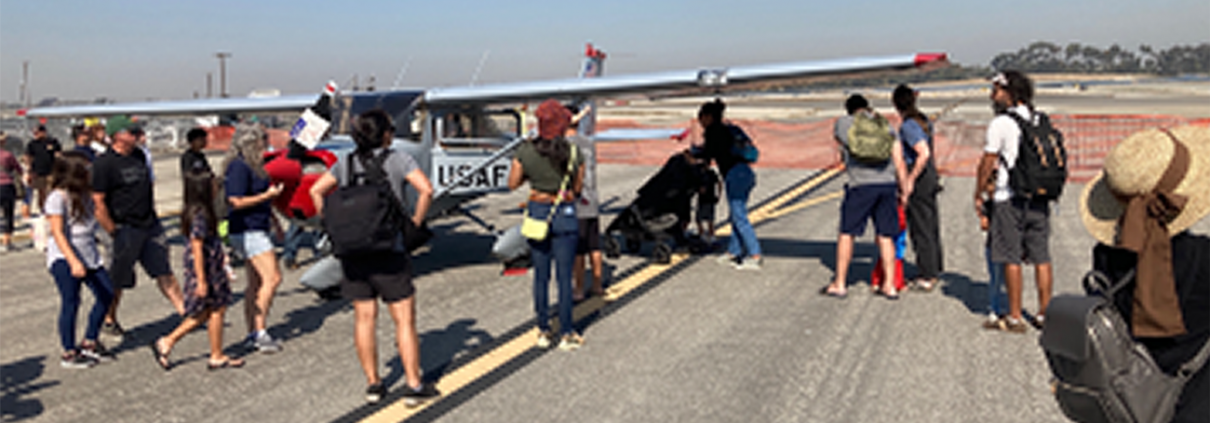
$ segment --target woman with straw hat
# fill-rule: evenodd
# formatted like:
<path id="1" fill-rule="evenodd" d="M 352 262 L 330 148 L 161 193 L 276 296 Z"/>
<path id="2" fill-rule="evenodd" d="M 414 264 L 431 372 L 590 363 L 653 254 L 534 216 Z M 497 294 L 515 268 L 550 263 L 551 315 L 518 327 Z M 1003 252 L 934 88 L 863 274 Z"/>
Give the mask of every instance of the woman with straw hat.
<path id="1" fill-rule="evenodd" d="M 1129 324 L 1136 339 L 1146 346 L 1158 365 L 1170 373 L 1194 356 L 1210 337 L 1210 236 L 1190 233 L 1190 227 L 1210 214 L 1210 128 L 1187 126 L 1173 129 L 1150 129 L 1133 134 L 1114 147 L 1105 160 L 1103 171 L 1085 187 L 1080 203 L 1081 216 L 1086 229 L 1100 242 L 1093 251 L 1094 267 L 1116 281 L 1132 269 L 1136 269 L 1135 285 L 1119 291 L 1114 303 Z M 1210 413 L 1210 378 L 1204 365 L 1188 382 L 1177 405 L 1175 421 L 1203 421 Z"/>

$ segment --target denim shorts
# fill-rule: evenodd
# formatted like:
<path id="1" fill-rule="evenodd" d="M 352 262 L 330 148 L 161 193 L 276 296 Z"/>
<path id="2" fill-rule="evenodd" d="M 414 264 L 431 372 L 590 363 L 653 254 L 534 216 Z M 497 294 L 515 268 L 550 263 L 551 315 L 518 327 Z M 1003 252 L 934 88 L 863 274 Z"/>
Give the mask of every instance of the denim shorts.
<path id="1" fill-rule="evenodd" d="M 260 230 L 254 230 L 241 233 L 234 233 L 229 235 L 229 241 L 232 248 L 238 256 L 248 259 L 258 256 L 264 253 L 273 251 L 274 246 L 267 232 Z"/>

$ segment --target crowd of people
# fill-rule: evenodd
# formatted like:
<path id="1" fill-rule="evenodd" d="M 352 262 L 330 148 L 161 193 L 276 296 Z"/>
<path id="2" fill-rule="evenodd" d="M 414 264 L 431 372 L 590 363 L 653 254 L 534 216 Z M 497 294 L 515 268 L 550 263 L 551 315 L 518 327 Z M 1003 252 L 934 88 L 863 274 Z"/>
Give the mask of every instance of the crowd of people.
<path id="1" fill-rule="evenodd" d="M 900 85 L 892 92 L 892 103 L 902 122 L 897 131 L 870 107 L 868 100 L 859 94 L 852 95 L 845 102 L 846 115 L 836 121 L 833 132 L 845 165 L 847 181 L 840 211 L 840 233 L 837 243 L 836 278 L 821 290 L 822 294 L 838 298 L 847 297 L 848 270 L 853 254 L 853 238 L 864 233 L 867 222 L 873 221 L 882 275 L 902 274 L 896 265 L 903 255 L 896 252 L 896 239 L 908 234 L 915 253 L 917 274 L 913 280 L 896 283 L 873 284 L 877 292 L 889 299 L 898 299 L 902 286 L 930 292 L 940 283 L 939 277 L 944 270 L 937 200 L 941 187 L 936 167 L 933 122 L 915 106 L 918 93 L 907 85 Z M 1049 222 L 1051 197 L 1023 195 L 1010 187 L 1010 172 L 1016 162 L 1023 125 L 1039 125 L 1040 118 L 1033 105 L 1033 84 L 1023 73 L 1008 70 L 993 78 L 990 99 L 996 116 L 989 124 L 984 152 L 979 164 L 974 204 L 982 229 L 988 231 L 986 251 L 989 277 L 987 329 L 1024 333 L 1028 329 L 1021 303 L 1021 264 L 1036 266 L 1039 306 L 1028 322 L 1040 329 L 1044 323 L 1045 309 L 1051 295 L 1053 275 L 1049 255 Z M 876 138 L 890 141 L 885 155 L 875 157 L 864 151 L 867 140 Z"/>
<path id="2" fill-rule="evenodd" d="M 244 302 L 247 350 L 270 354 L 283 348 L 266 330 L 270 307 L 282 279 L 272 233 L 280 234 L 270 204 L 283 190 L 265 174 L 263 159 L 268 137 L 260 125 L 239 124 L 219 176 L 204 155 L 205 130 L 189 131 L 190 150 L 180 157 L 185 201 L 181 217 L 182 233 L 188 241 L 182 257 L 183 285 L 172 272 L 164 229 L 155 210 L 150 162 L 136 123 L 119 115 L 102 126 L 73 128 L 74 149 L 66 151 L 39 126 L 27 147 L 23 165 L 7 150 L 0 147 L 0 207 L 3 211 L 1 247 L 10 249 L 16 203 L 27 196 L 48 222 L 47 267 L 61 294 L 59 325 L 62 367 L 87 368 L 114 358 L 101 341 L 122 343 L 124 332 L 117 315 L 124 291 L 135 288 L 135 262 L 139 263 L 183 321 L 172 332 L 148 344 L 159 367 L 172 368 L 171 352 L 178 341 L 195 328 L 207 324 L 211 348 L 207 369 L 241 368 L 245 359 L 223 353 L 223 318 L 233 299 L 231 273 L 218 226 L 227 220 L 227 246 L 246 262 Z M 944 266 L 937 197 L 942 190 L 936 166 L 934 122 L 916 106 L 918 93 L 906 84 L 894 89 L 891 100 L 901 122 L 896 129 L 858 93 L 847 98 L 833 129 L 848 179 L 840 207 L 835 276 L 819 293 L 838 299 L 847 299 L 855 240 L 872 221 L 883 280 L 870 286 L 885 299 L 896 300 L 906 288 L 930 292 L 941 283 Z M 507 183 L 513 191 L 529 184 L 526 218 L 547 224 L 539 235 L 527 234 L 534 271 L 532 290 L 538 348 L 577 349 L 586 341 L 573 320 L 572 307 L 589 295 L 604 296 L 594 142 L 576 133 L 574 123 L 585 114 L 549 99 L 537 107 L 538 133 L 517 148 Z M 997 116 L 990 122 L 975 185 L 973 208 L 988 239 L 984 248 L 989 276 L 987 329 L 1024 334 L 1029 324 L 1042 329 L 1054 283 L 1049 246 L 1052 196 L 1023 193 L 1013 180 L 1024 135 L 1049 122 L 1033 105 L 1033 82 L 1021 72 L 1005 71 L 993 77 L 990 100 Z M 404 399 L 422 401 L 441 395 L 421 374 L 411 259 L 401 232 L 395 247 L 374 256 L 340 257 L 344 277 L 339 290 L 355 307 L 355 352 L 366 376 L 366 400 L 376 403 L 388 393 L 379 374 L 375 323 L 380 299 L 388 305 L 405 374 Z M 697 114 L 704 141 L 684 153 L 697 165 L 697 234 L 713 244 L 715 207 L 725 194 L 732 233 L 717 261 L 744 271 L 763 268 L 761 244 L 747 215 L 747 201 L 757 182 L 752 166 L 759 154 L 750 138 L 724 118 L 725 104 L 719 100 L 704 103 Z M 391 147 L 394 124 L 385 112 L 377 110 L 358 115 L 351 126 L 356 149 L 338 160 L 311 188 L 310 196 L 321 214 L 326 196 L 338 188 L 358 184 L 371 172 L 383 172 L 395 197 L 406 205 L 405 186 L 419 193 L 408 218 L 422 226 L 432 198 L 433 186 L 412 156 Z M 1185 216 L 1166 255 L 1149 255 L 1139 266 L 1161 266 L 1167 257 L 1178 267 L 1145 279 L 1177 286 L 1176 304 L 1189 315 L 1206 317 L 1205 263 L 1193 270 L 1175 259 L 1203 245 L 1204 238 L 1183 231 L 1209 211 L 1206 190 L 1183 193 L 1193 208 L 1176 207 L 1169 215 Z M 1143 309 L 1166 319 L 1158 334 L 1205 340 L 1208 329 L 1198 322 L 1187 327 L 1168 313 Z M 1125 262 L 1108 259 L 1123 240 L 1110 229 L 1098 234 L 1097 267 L 1115 268 Z M 1022 265 L 1035 266 L 1038 305 L 1032 314 L 1022 310 Z M 95 296 L 83 339 L 77 342 L 75 325 L 82 284 Z M 1208 140 L 1203 129 L 1172 136 L 1176 143 L 1204 153 Z M 902 277 L 904 237 L 910 238 L 918 271 L 909 281 Z M 549 318 L 551 277 L 558 289 L 557 331 Z M 1127 193 L 1120 187 L 1113 193 L 1120 203 L 1151 192 Z M 585 264 L 592 265 L 591 285 L 585 283 Z M 1147 306 L 1172 306 L 1149 297 Z M 1206 387 L 1204 369 L 1194 386 Z M 1186 167 L 1206 166 L 1202 156 Z M 1173 349 L 1171 344 L 1156 343 L 1155 349 Z M 1109 174 L 1120 183 L 1129 177 Z"/>

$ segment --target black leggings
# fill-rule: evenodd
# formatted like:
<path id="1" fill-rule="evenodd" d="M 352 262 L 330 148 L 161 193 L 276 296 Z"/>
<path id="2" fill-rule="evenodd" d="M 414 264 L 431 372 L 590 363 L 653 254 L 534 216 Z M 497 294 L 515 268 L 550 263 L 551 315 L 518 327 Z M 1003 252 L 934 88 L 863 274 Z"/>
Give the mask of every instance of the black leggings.
<path id="1" fill-rule="evenodd" d="M 11 234 L 14 230 L 15 216 L 14 212 L 16 201 L 16 190 L 13 184 L 0 185 L 0 234 Z"/>

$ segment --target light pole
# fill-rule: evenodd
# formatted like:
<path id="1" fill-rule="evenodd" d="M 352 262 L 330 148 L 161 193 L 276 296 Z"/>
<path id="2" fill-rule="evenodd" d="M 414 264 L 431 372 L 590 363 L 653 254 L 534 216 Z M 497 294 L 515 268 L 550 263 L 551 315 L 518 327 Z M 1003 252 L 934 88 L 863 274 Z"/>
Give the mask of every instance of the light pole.
<path id="1" fill-rule="evenodd" d="M 22 103 L 22 107 L 29 108 L 30 104 L 30 100 L 27 93 L 28 77 L 29 61 L 27 60 L 23 62 L 23 73 L 21 82 L 20 87 L 20 102 Z"/>
<path id="2" fill-rule="evenodd" d="M 233 55 L 229 52 L 219 52 L 214 55 L 220 60 L 220 97 L 225 98 L 227 97 L 226 86 L 225 63 L 226 59 Z"/>

